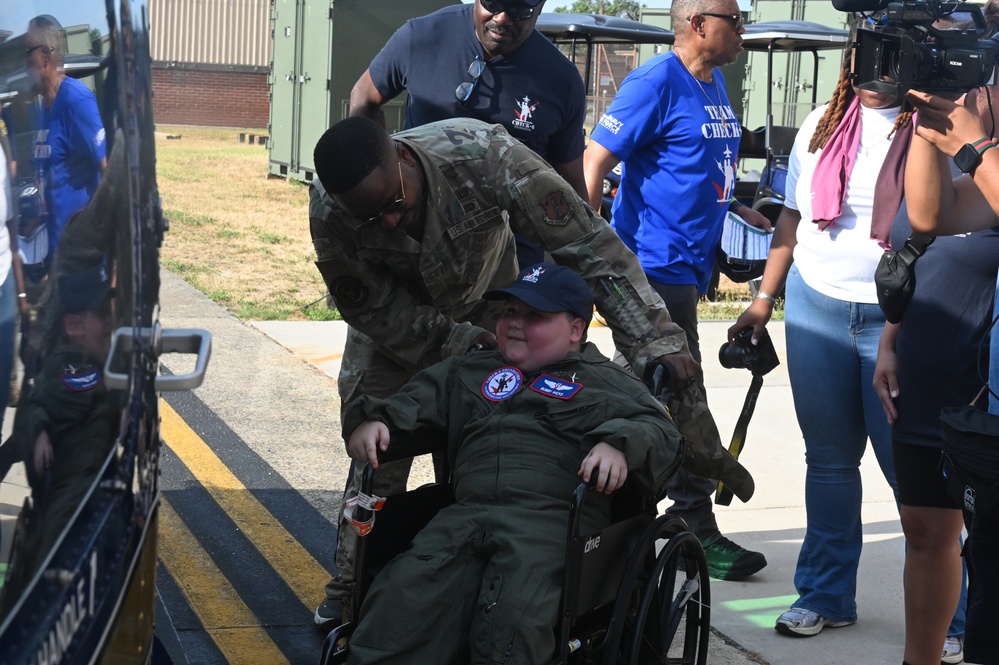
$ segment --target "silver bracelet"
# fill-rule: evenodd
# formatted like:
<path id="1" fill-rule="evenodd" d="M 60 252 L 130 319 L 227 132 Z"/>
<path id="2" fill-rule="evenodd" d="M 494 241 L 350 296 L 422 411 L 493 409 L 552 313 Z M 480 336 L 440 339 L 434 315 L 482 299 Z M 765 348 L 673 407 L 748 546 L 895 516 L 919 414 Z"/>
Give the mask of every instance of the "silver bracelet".
<path id="1" fill-rule="evenodd" d="M 764 292 L 760 291 L 755 294 L 754 299 L 764 299 L 769 301 L 772 303 L 776 303 L 776 299 L 775 297 Z"/>

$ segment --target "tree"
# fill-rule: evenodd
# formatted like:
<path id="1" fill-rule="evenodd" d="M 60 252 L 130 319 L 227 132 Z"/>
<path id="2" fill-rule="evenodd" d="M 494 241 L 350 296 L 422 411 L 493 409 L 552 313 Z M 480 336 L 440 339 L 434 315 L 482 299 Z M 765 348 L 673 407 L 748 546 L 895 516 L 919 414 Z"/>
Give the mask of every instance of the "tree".
<path id="1" fill-rule="evenodd" d="M 602 14 L 627 18 L 634 20 L 638 20 L 640 8 L 645 7 L 636 0 L 577 0 L 567 8 L 556 8 L 554 12 L 583 13 Z"/>

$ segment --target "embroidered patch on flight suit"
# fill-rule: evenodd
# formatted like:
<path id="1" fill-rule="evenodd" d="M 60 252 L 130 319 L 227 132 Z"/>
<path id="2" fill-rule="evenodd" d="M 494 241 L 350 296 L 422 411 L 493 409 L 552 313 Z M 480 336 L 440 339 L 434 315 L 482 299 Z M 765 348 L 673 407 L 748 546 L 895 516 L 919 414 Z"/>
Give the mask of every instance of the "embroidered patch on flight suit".
<path id="1" fill-rule="evenodd" d="M 531 384 L 530 389 L 541 394 L 564 400 L 570 400 L 583 387 L 581 383 L 576 383 L 560 379 L 556 377 L 546 374 L 542 374 Z"/>
<path id="2" fill-rule="evenodd" d="M 522 373 L 516 368 L 512 367 L 503 367 L 491 373 L 487 378 L 482 385 L 482 393 L 485 398 L 491 401 L 502 401 L 512 396 L 520 387 L 523 381 Z"/>
<path id="3" fill-rule="evenodd" d="M 60 378 L 67 389 L 72 392 L 81 392 L 93 389 L 99 385 L 101 381 L 101 373 L 99 368 L 94 367 L 78 368 L 70 366 L 64 368 Z"/>

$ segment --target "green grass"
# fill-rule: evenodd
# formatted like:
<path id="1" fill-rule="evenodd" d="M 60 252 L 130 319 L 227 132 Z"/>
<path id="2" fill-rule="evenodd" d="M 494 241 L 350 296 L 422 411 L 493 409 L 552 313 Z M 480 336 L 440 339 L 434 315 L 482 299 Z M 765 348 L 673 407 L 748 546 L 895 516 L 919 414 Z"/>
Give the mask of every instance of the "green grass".
<path id="1" fill-rule="evenodd" d="M 723 320 L 735 321 L 746 309 L 752 301 L 733 298 L 727 298 L 712 302 L 703 299 L 698 305 L 698 320 L 702 321 Z M 771 317 L 771 321 L 784 321 L 784 300 L 778 300 Z"/>
<path id="2" fill-rule="evenodd" d="M 752 301 L 735 298 L 726 298 L 713 302 L 702 300 L 697 306 L 697 321 L 734 321 L 740 317 Z M 784 301 L 779 299 L 774 307 L 773 315 L 769 317 L 771 321 L 784 321 Z"/>
<path id="3" fill-rule="evenodd" d="M 169 209 L 164 211 L 164 216 L 168 219 L 171 224 L 185 225 L 187 226 L 200 227 L 213 224 L 215 221 L 212 217 L 205 215 L 193 214 L 177 210 L 171 210 Z"/>
<path id="4" fill-rule="evenodd" d="M 341 320 L 342 318 L 336 309 L 329 309 L 323 304 L 322 306 L 308 307 L 305 310 L 305 314 L 308 319 L 312 321 L 328 321 Z"/>
<path id="5" fill-rule="evenodd" d="M 291 306 L 282 306 L 271 303 L 263 304 L 251 302 L 241 302 L 233 309 L 233 313 L 239 318 L 247 320 L 289 320 L 295 308 Z"/>
<path id="6" fill-rule="evenodd" d="M 162 262 L 165 267 L 171 271 L 187 279 L 195 275 L 208 273 L 209 269 L 203 265 L 186 262 L 170 259 L 164 259 Z"/>

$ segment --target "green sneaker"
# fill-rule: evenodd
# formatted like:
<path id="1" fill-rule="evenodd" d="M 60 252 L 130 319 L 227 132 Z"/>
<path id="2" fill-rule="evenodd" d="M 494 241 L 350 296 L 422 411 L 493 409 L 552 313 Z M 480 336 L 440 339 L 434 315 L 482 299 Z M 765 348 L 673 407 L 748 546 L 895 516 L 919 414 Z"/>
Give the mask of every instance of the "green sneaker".
<path id="1" fill-rule="evenodd" d="M 705 554 L 709 576 L 716 579 L 732 581 L 744 579 L 760 571 L 768 564 L 762 553 L 748 550 L 738 545 L 722 535 L 718 533 L 701 541 Z"/>

